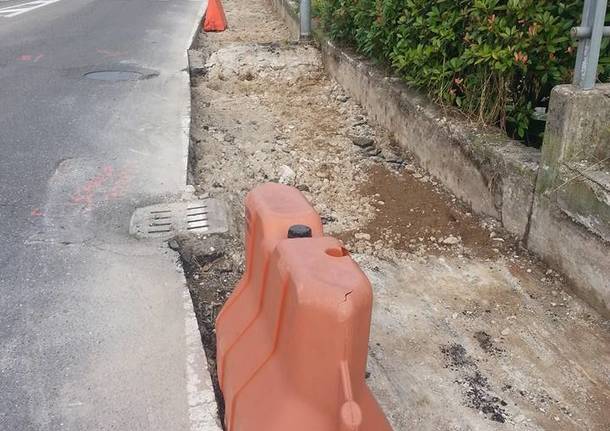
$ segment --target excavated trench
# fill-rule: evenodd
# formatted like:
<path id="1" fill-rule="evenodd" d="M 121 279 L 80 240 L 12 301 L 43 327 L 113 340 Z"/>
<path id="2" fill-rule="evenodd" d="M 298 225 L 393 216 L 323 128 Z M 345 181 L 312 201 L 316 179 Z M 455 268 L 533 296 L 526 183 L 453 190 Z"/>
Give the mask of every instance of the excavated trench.
<path id="1" fill-rule="evenodd" d="M 192 79 L 192 118 L 190 176 L 198 192 L 226 202 L 231 216 L 228 234 L 176 238 L 175 248 L 180 249 L 222 416 L 225 411 L 215 375 L 215 318 L 243 272 L 243 201 L 247 192 L 261 182 L 277 181 L 298 187 L 321 214 L 327 234 L 340 238 L 373 283 L 375 297 L 367 381 L 396 430 L 501 430 L 508 425 L 517 430 L 605 430 L 610 428 L 610 324 L 572 294 L 561 276 L 536 260 L 492 220 L 480 219 L 417 165 L 417 161 L 400 155 L 392 136 L 369 121 L 367 115 L 324 71 L 316 48 L 292 42 L 289 32 L 264 0 L 224 0 L 229 29 L 223 33 L 201 34 L 196 49 L 203 66 Z"/>

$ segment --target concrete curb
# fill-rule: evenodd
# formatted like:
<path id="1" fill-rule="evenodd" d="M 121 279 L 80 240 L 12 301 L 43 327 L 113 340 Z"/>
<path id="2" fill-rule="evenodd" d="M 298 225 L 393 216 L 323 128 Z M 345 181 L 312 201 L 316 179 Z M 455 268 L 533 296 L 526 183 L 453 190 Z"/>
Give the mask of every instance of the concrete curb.
<path id="1" fill-rule="evenodd" d="M 186 367 L 186 373 L 191 384 L 188 389 L 189 412 L 192 431 L 221 431 L 222 429 L 217 413 L 217 405 L 210 374 L 192 301 L 189 290 L 185 282 L 183 286 L 184 307 L 185 313 L 185 329 L 187 340 L 188 357 Z M 186 174 L 186 185 L 191 183 L 188 167 L 188 156 L 190 147 L 192 104 L 190 87 L 191 83 L 191 60 L 189 53 L 196 43 L 201 23 L 207 9 L 207 0 L 203 0 L 201 8 L 195 19 L 191 32 L 190 41 L 184 53 L 187 65 L 188 79 L 185 79 L 185 84 L 188 90 L 188 97 L 186 110 L 187 114 L 183 123 L 184 137 L 187 150 L 187 162 L 185 166 Z"/>
<path id="2" fill-rule="evenodd" d="M 188 114 L 184 122 L 184 127 L 187 151 L 186 176 L 186 184 L 192 184 L 192 178 L 188 167 L 190 158 L 191 123 L 192 110 L 191 109 L 192 102 L 190 88 L 192 79 L 194 75 L 192 71 L 195 64 L 194 60 L 190 54 L 196 43 L 202 21 L 205 15 L 207 8 L 208 0 L 202 0 L 202 7 L 196 18 L 191 32 L 190 43 L 184 53 L 186 59 L 188 78 L 186 83 L 189 90 L 187 112 Z M 203 68 L 203 63 L 198 66 Z"/>
<path id="3" fill-rule="evenodd" d="M 191 41 L 189 45 L 188 50 L 193 49 L 193 47 L 199 34 L 199 30 L 203 19 L 207 10 L 208 0 L 203 0 L 202 4 L 203 6 L 201 9 L 200 13 L 197 15 L 196 20 L 191 33 Z"/>

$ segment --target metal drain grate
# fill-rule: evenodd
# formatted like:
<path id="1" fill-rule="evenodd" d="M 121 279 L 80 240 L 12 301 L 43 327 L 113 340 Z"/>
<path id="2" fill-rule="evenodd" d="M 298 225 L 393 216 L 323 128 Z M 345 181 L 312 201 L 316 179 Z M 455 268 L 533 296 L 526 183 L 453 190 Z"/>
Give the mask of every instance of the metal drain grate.
<path id="1" fill-rule="evenodd" d="M 203 230 L 207 231 L 208 227 L 207 210 L 207 205 L 201 205 L 187 208 L 187 230 L 197 231 L 199 230 Z"/>
<path id="2" fill-rule="evenodd" d="M 224 205 L 216 199 L 203 199 L 199 200 L 154 205 L 137 209 L 132 216 L 130 227 L 130 234 L 139 238 L 158 238 L 163 239 L 170 238 L 179 233 L 221 233 L 227 231 L 226 210 Z"/>

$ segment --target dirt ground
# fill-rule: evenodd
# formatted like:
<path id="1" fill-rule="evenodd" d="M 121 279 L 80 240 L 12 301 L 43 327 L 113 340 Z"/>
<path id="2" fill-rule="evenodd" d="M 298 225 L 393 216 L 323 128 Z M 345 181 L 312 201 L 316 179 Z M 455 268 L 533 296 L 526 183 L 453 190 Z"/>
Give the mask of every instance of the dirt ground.
<path id="1" fill-rule="evenodd" d="M 191 173 L 196 190 L 224 200 L 229 205 L 232 229 L 227 235 L 194 239 L 178 238 L 208 358 L 214 366 L 214 318 L 240 276 L 243 265 L 243 201 L 246 193 L 257 184 L 271 180 L 293 185 L 302 190 L 323 217 L 327 234 L 341 238 L 373 283 L 375 299 L 370 345 L 368 382 L 396 430 L 610 430 L 610 324 L 572 294 L 560 275 L 537 261 L 494 222 L 476 216 L 417 165 L 417 161 L 399 154 L 392 135 L 368 122 L 366 113 L 325 75 L 317 49 L 292 42 L 289 33 L 265 0 L 224 0 L 229 26 L 227 32 L 201 35 L 198 49 L 206 64 L 205 73 L 192 81 L 193 109 Z"/>

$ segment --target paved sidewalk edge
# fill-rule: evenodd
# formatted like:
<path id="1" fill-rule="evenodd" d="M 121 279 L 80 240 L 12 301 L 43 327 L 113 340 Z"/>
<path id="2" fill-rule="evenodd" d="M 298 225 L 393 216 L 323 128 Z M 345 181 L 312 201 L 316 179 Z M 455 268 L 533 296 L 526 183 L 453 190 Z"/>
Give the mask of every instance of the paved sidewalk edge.
<path id="1" fill-rule="evenodd" d="M 186 373 L 188 385 L 187 392 L 189 407 L 189 417 L 192 431 L 222 431 L 217 412 L 217 406 L 210 374 L 192 302 L 181 263 L 179 263 L 183 281 L 182 290 L 184 301 L 186 346 L 187 350 Z M 188 185 L 188 149 L 190 144 L 191 124 L 191 93 L 190 89 L 191 79 L 189 68 L 188 50 L 192 48 L 199 34 L 200 25 L 207 9 L 207 1 L 203 0 L 201 10 L 196 16 L 193 24 L 189 43 L 183 53 L 186 64 L 186 72 L 183 84 L 187 87 L 188 93 L 185 110 L 186 114 L 183 120 L 183 139 L 182 148 L 186 148 L 187 157 L 184 168 L 185 186 Z M 179 254 L 174 251 L 177 261 L 179 262 Z"/>

